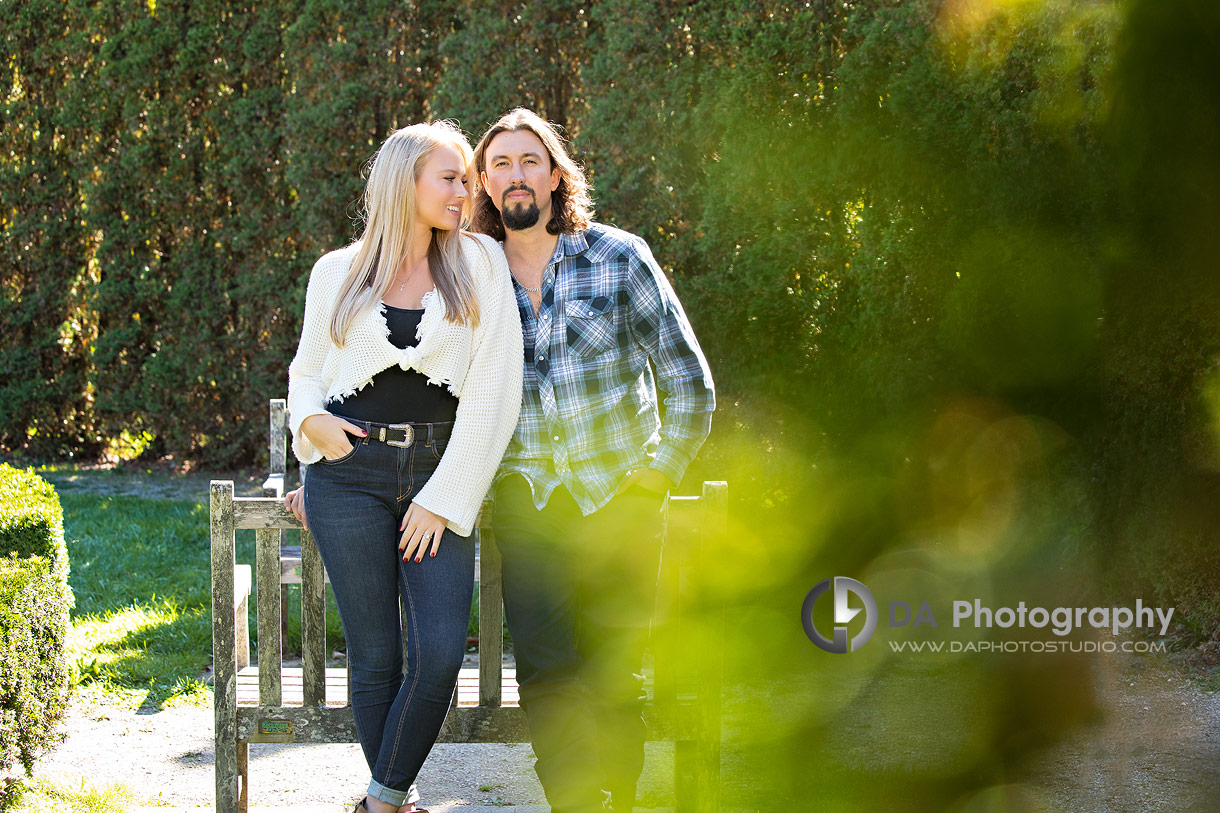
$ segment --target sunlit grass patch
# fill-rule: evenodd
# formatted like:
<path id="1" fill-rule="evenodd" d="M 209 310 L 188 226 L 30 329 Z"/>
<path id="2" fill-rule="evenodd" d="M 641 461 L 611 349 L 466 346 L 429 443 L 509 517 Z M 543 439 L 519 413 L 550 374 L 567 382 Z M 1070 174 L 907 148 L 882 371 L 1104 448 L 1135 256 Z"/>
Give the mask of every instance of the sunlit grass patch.
<path id="1" fill-rule="evenodd" d="M 199 676 L 210 652 L 210 615 L 204 607 L 184 607 L 173 601 L 154 597 L 153 601 L 75 619 L 69 641 L 81 683 L 87 694 L 107 694 L 136 705 L 148 702 L 164 705 L 208 703 L 211 690 Z"/>
<path id="2" fill-rule="evenodd" d="M 77 599 L 70 642 L 84 696 L 107 695 L 121 702 L 158 705 L 207 702 L 210 690 L 202 678 L 211 656 L 210 574 L 207 512 L 201 502 L 83 494 L 64 494 L 65 527 L 71 565 L 70 583 Z"/>
<path id="3" fill-rule="evenodd" d="M 57 810 L 90 811 L 88 813 L 124 813 L 136 800 L 135 794 L 125 786 L 116 783 L 96 784 L 81 777 L 79 784 L 68 782 L 57 783 L 41 777 L 19 783 L 10 789 L 11 797 L 4 809 L 12 813 L 40 813 L 44 811 Z"/>

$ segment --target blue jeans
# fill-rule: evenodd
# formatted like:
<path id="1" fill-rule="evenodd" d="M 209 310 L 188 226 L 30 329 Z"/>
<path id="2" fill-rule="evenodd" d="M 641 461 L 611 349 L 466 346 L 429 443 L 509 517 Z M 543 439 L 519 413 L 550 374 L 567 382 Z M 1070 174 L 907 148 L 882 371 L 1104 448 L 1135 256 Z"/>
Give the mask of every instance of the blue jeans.
<path id="1" fill-rule="evenodd" d="M 496 483 L 494 526 L 501 557 L 506 620 L 513 639 L 521 706 L 525 709 L 539 779 L 554 813 L 590 813 L 603 810 L 604 790 L 610 793 L 613 811 L 631 811 L 644 759 L 645 725 L 641 715 L 646 698 L 642 662 L 654 609 L 666 518 L 666 497 L 637 489 L 626 490 L 590 516 L 584 516 L 566 489 L 558 486 L 541 512 L 534 507 L 529 484 L 520 475 L 510 475 Z"/>
<path id="2" fill-rule="evenodd" d="M 372 775 L 368 795 L 399 806 L 419 799 L 412 785 L 436 738 L 448 711 L 464 653 L 473 586 L 474 541 L 445 530 L 436 557 L 404 563 L 398 548 L 400 523 L 413 496 L 418 493 L 437 466 L 452 424 L 416 424 L 416 441 L 402 448 L 369 439 L 352 438 L 353 452 L 334 461 L 322 460 L 310 467 L 306 480 L 305 513 L 332 585 L 347 643 L 352 704 L 357 734 Z M 407 642 L 407 669 L 403 671 L 403 632 Z M 405 616 L 405 629 L 400 629 L 400 597 Z"/>

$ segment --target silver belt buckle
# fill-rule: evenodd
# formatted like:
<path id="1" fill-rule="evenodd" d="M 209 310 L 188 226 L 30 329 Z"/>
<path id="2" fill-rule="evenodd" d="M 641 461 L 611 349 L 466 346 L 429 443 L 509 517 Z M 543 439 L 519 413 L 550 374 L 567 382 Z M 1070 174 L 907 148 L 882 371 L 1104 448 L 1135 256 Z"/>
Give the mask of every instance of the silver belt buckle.
<path id="1" fill-rule="evenodd" d="M 388 429 L 393 430 L 404 429 L 405 436 L 404 440 L 400 442 L 399 441 L 387 440 L 385 441 L 387 445 L 398 447 L 407 447 L 414 443 L 414 431 L 413 426 L 409 423 L 402 424 L 389 425 Z"/>

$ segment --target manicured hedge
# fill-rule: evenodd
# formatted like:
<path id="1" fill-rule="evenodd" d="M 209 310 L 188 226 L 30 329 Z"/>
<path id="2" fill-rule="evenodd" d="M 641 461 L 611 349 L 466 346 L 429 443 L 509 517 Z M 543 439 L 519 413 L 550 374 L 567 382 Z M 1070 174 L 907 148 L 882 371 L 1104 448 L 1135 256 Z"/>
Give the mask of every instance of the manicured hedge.
<path id="1" fill-rule="evenodd" d="M 59 739 L 55 728 L 63 716 L 70 692 L 70 669 L 64 652 L 73 598 L 67 582 L 68 563 L 64 541 L 62 509 L 53 488 L 33 472 L 0 463 L 0 772 L 10 772 L 18 763 L 28 772 L 36 758 Z"/>
<path id="2" fill-rule="evenodd" d="M 62 508 L 53 486 L 33 471 L 5 464 L 0 464 L 0 552 L 14 554 L 19 557 L 39 556 L 66 568 L 67 554 L 64 536 Z"/>

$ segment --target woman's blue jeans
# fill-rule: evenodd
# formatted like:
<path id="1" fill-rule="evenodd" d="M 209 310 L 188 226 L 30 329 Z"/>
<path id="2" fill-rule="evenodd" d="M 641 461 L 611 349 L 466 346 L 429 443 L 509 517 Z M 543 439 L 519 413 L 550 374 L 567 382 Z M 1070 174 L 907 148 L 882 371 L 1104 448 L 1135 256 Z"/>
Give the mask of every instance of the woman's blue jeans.
<path id="1" fill-rule="evenodd" d="M 356 731 L 372 775 L 368 795 L 399 806 L 419 799 L 412 785 L 446 717 L 464 653 L 473 586 L 474 541 L 445 530 L 436 557 L 404 563 L 398 548 L 400 523 L 413 496 L 419 492 L 440 461 L 450 424 L 416 424 L 416 441 L 401 448 L 373 440 L 353 438 L 354 450 L 336 461 L 323 460 L 311 466 L 306 479 L 305 512 L 333 589 L 346 639 Z M 407 643 L 407 669 L 403 671 L 403 634 Z M 400 630 L 400 597 L 406 626 Z"/>

